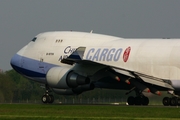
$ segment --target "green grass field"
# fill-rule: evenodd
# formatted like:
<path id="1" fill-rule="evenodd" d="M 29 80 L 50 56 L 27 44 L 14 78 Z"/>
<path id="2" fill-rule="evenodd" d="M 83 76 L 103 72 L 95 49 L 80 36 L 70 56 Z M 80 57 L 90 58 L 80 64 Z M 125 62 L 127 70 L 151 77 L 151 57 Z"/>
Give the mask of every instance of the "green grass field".
<path id="1" fill-rule="evenodd" d="M 180 108 L 175 107 L 151 106 L 147 107 L 141 106 L 122 106 L 116 105 L 118 106 L 112 105 L 64 105 L 54 104 L 50 105 L 38 104 L 0 104 L 0 120 L 25 120 L 29 119 L 34 120 L 42 120 L 46 119 L 49 120 L 54 119 L 69 120 L 73 119 L 74 120 L 82 120 L 86 119 L 91 120 L 131 120 L 135 119 L 135 120 L 139 119 L 144 120 L 144 119 L 149 120 L 156 120 L 154 119 L 161 120 L 165 120 L 163 119 L 171 120 L 180 119 Z"/>

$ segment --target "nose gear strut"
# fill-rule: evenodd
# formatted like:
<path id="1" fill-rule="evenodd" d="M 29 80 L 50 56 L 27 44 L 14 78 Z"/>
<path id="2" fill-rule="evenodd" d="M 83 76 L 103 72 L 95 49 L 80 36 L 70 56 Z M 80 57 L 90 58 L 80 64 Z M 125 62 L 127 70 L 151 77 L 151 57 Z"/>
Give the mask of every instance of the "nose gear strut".
<path id="1" fill-rule="evenodd" d="M 46 84 L 45 86 L 46 90 L 44 94 L 41 99 L 43 103 L 53 103 L 54 101 L 54 96 L 48 93 L 50 92 L 51 92 L 51 91 L 48 85 Z"/>

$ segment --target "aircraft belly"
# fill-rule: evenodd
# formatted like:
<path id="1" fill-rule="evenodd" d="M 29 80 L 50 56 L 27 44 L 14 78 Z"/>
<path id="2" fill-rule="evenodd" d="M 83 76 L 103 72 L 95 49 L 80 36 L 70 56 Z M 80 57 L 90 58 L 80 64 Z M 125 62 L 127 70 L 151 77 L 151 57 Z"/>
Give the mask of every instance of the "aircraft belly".
<path id="1" fill-rule="evenodd" d="M 180 80 L 171 80 L 171 81 L 173 88 L 175 88 L 176 91 L 180 91 Z"/>

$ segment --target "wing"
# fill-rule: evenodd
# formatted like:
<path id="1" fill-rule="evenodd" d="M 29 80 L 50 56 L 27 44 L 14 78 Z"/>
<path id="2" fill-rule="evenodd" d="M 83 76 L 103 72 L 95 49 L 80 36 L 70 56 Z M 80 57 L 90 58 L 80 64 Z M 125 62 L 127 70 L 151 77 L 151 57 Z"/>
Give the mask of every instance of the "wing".
<path id="1" fill-rule="evenodd" d="M 174 89 L 171 84 L 171 81 L 163 79 L 158 78 L 151 76 L 143 74 L 133 71 L 125 70 L 126 69 L 116 68 L 114 67 L 113 69 L 117 72 L 122 74 L 126 74 L 124 75 L 130 76 L 137 79 L 141 80 L 146 83 L 153 84 L 151 85 L 156 85 L 161 87 L 168 88 L 168 89 L 172 90 Z"/>
<path id="2" fill-rule="evenodd" d="M 114 75 L 113 77 L 118 79 L 121 78 L 123 79 L 121 79 L 124 83 L 131 84 L 132 87 L 129 88 L 135 88 L 133 87 L 140 89 L 141 91 L 145 91 L 147 92 L 151 91 L 152 93 L 159 94 L 159 90 L 174 90 L 174 88 L 173 88 L 170 80 L 166 80 L 164 79 L 158 78 L 151 76 L 136 72 L 137 71 L 132 71 L 118 67 L 106 65 L 107 64 L 102 64 L 107 67 L 106 70 L 102 70 L 104 71 L 100 73 L 97 74 L 102 74 L 106 71 L 109 71 L 107 75 L 112 76 L 112 74 Z M 66 64 L 70 64 L 71 65 L 75 63 L 93 63 L 100 64 L 95 62 L 83 59 L 84 54 L 86 47 L 79 47 L 68 57 L 63 59 L 61 62 Z M 116 77 L 118 76 L 119 78 Z M 103 82 L 102 80 L 101 82 Z"/>

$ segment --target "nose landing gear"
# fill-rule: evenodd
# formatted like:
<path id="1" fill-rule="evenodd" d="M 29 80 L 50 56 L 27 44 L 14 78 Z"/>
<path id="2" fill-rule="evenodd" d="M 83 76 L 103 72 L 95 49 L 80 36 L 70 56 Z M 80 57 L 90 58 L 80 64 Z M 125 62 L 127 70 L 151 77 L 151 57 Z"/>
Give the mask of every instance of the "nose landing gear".
<path id="1" fill-rule="evenodd" d="M 44 95 L 43 95 L 41 99 L 43 103 L 53 103 L 54 101 L 54 96 L 49 94 L 50 90 L 48 86 L 46 84 L 45 88 L 46 86 L 46 91 Z"/>
<path id="2" fill-rule="evenodd" d="M 54 102 L 54 98 L 53 95 L 50 95 L 46 94 L 42 96 L 42 102 L 45 103 L 53 103 Z"/>

